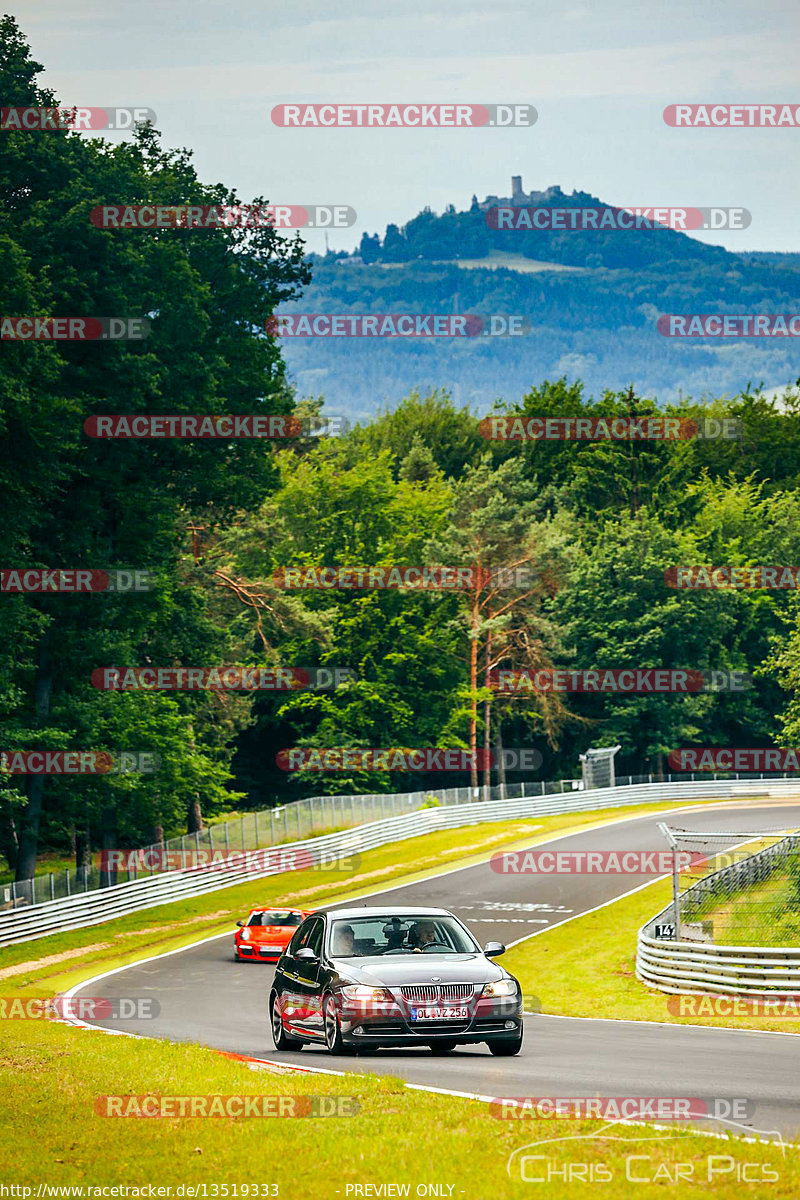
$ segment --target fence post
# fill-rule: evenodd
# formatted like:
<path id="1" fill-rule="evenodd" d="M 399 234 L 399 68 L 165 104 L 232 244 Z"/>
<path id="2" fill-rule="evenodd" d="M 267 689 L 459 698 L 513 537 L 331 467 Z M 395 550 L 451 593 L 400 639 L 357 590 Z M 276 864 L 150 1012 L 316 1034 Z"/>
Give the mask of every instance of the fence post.
<path id="1" fill-rule="evenodd" d="M 70 872 L 68 868 L 65 872 L 66 880 L 66 894 L 68 898 L 71 894 L 70 887 Z"/>
<path id="2" fill-rule="evenodd" d="M 54 876 L 52 872 L 50 874 L 50 896 L 51 900 L 55 900 L 55 893 Z"/>
<path id="3" fill-rule="evenodd" d="M 254 826 L 255 846 L 256 850 L 260 848 L 259 830 L 258 821 L 258 810 L 254 810 Z"/>

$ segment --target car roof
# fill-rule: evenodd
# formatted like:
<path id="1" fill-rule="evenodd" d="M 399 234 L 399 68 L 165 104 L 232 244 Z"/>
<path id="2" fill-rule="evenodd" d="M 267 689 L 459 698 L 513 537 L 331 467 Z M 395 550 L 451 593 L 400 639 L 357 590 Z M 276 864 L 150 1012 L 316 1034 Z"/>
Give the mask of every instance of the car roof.
<path id="1" fill-rule="evenodd" d="M 269 905 L 251 907 L 250 913 L 269 911 L 280 913 L 303 913 L 309 911 L 299 908 L 288 907 Z"/>
<path id="2" fill-rule="evenodd" d="M 332 918 L 348 918 L 379 916 L 379 917 L 392 916 L 418 917 L 423 916 L 453 916 L 451 912 L 443 908 L 409 905 L 400 906 L 367 906 L 336 909 L 328 910 L 327 915 Z"/>

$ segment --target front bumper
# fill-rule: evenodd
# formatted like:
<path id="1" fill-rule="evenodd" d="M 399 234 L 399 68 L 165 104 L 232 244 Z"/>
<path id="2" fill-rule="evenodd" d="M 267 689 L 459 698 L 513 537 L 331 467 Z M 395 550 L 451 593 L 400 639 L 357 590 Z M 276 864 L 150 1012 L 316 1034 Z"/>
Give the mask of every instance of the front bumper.
<path id="1" fill-rule="evenodd" d="M 521 1034 L 522 1022 L 522 996 L 507 998 L 475 997 L 464 1004 L 468 1011 L 467 1019 L 435 1019 L 418 1023 L 411 1019 L 409 1001 L 396 1000 L 391 1005 L 387 1002 L 380 1006 L 380 1011 L 373 1011 L 372 1007 L 347 1001 L 345 997 L 339 997 L 339 1014 L 343 1040 L 349 1044 L 394 1046 L 425 1045 L 437 1041 L 454 1041 L 465 1044 L 497 1039 L 502 1040 L 518 1040 Z"/>
<path id="2" fill-rule="evenodd" d="M 235 943 L 235 950 L 238 956 L 243 960 L 277 962 L 283 953 L 283 948 L 267 947 L 261 946 L 257 943 Z"/>

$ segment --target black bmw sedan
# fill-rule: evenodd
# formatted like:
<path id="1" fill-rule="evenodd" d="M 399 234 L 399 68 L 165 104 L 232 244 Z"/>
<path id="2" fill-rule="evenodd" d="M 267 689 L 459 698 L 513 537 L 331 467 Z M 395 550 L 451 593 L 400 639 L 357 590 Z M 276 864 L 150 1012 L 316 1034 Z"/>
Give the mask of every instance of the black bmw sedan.
<path id="1" fill-rule="evenodd" d="M 494 1055 L 513 1055 L 519 1053 L 523 1038 L 521 989 L 517 980 L 492 960 L 506 950 L 500 942 L 489 942 L 482 950 L 466 927 L 449 911 L 437 908 L 358 907 L 310 914 L 298 929 L 278 962 L 269 997 L 269 1020 L 276 1050 L 297 1050 L 304 1044 L 323 1044 L 332 1053 L 377 1047 L 428 1046 L 434 1054 L 448 1053 L 458 1044 L 485 1042 Z"/>

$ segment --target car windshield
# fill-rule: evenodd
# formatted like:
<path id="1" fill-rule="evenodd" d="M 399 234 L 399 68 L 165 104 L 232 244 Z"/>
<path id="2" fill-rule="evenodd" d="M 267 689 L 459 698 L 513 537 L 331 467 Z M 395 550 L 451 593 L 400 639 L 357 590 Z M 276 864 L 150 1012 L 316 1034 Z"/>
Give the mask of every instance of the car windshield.
<path id="1" fill-rule="evenodd" d="M 330 952 L 334 957 L 345 958 L 426 953 L 475 953 L 480 947 L 454 918 L 446 916 L 411 915 L 355 917 L 331 922 Z"/>
<path id="2" fill-rule="evenodd" d="M 298 913 L 291 913 L 272 911 L 265 911 L 252 913 L 248 922 L 248 926 L 282 926 L 295 927 L 300 925 L 302 921 L 302 916 Z"/>

